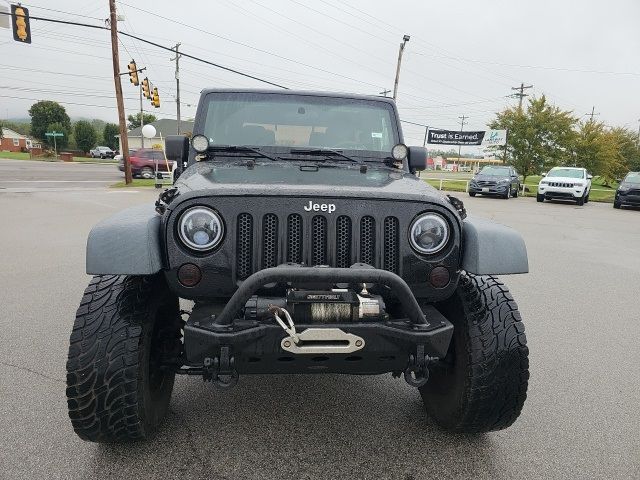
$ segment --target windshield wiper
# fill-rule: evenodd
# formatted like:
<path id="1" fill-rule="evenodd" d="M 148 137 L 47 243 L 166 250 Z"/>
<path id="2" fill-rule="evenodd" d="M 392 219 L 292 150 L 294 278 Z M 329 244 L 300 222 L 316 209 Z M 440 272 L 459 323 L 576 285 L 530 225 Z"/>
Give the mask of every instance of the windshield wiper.
<path id="1" fill-rule="evenodd" d="M 262 151 L 259 148 L 246 146 L 222 145 L 213 145 L 208 148 L 206 152 L 221 153 L 241 153 L 254 154 L 254 156 L 262 157 L 269 159 L 273 161 L 281 161 L 282 159 L 276 156 L 273 156 Z"/>
<path id="2" fill-rule="evenodd" d="M 290 149 L 291 154 L 298 154 L 318 156 L 334 156 L 343 158 L 347 160 L 361 164 L 363 164 L 362 160 L 351 157 L 344 154 L 339 151 L 334 150 L 330 149 L 319 148 L 315 149 Z"/>

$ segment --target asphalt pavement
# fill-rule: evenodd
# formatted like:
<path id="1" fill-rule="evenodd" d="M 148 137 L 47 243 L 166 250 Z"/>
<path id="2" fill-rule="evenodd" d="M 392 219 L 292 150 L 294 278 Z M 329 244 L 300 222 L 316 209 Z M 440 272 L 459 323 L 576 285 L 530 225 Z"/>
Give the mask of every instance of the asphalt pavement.
<path id="1" fill-rule="evenodd" d="M 80 441 L 73 432 L 66 413 L 65 368 L 68 340 L 78 302 L 90 278 L 84 274 L 85 240 L 93 223 L 127 206 L 156 200 L 156 190 L 122 191 L 83 183 L 104 174 L 103 166 L 46 164 L 47 171 L 79 182 L 63 187 L 32 183 L 21 192 L 5 188 L 11 179 L 3 163 L 0 184 L 0 323 L 0 479 L 113 479 L 146 478 L 181 479 L 451 479 L 625 479 L 640 478 L 640 219 L 640 211 L 614 210 L 610 204 L 590 203 L 582 207 L 523 198 L 506 200 L 462 197 L 470 213 L 486 217 L 514 227 L 524 235 L 529 251 L 531 273 L 503 278 L 520 306 L 529 341 L 531 381 L 522 416 L 508 430 L 476 436 L 452 435 L 439 430 L 425 414 L 417 391 L 391 376 L 243 376 L 234 390 L 224 394 L 194 377 L 177 379 L 169 415 L 155 440 L 125 445 L 98 445 Z M 41 174 L 18 168 L 22 180 L 38 180 Z"/>
<path id="2" fill-rule="evenodd" d="M 39 190 L 67 190 L 100 188 L 123 180 L 123 173 L 119 171 L 116 164 L 110 163 L 89 163 L 57 162 L 3 159 L 0 151 L 0 192 L 27 192 Z"/>

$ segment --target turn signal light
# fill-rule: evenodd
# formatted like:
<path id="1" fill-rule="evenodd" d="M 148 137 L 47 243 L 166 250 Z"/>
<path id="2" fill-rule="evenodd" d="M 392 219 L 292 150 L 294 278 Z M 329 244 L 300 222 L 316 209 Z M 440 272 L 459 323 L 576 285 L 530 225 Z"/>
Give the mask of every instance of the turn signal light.
<path id="1" fill-rule="evenodd" d="M 186 287 L 193 287 L 201 281 L 202 277 L 202 273 L 200 269 L 197 265 L 191 263 L 187 263 L 180 266 L 177 273 L 179 282 Z"/>

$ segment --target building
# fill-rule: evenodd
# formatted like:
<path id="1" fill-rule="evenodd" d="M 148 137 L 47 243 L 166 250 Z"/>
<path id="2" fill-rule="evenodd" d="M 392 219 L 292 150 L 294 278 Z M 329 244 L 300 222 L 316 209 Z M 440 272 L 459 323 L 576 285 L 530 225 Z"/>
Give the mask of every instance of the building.
<path id="1" fill-rule="evenodd" d="M 172 119 L 160 119 L 151 123 L 156 129 L 156 137 L 150 139 L 144 138 L 144 148 L 151 148 L 155 145 L 161 145 L 164 150 L 164 139 L 169 135 L 176 135 L 177 129 L 177 121 Z M 127 135 L 128 139 L 128 145 L 130 150 L 142 148 L 143 141 L 140 126 L 129 131 Z M 192 121 L 180 121 L 180 129 L 182 133 L 188 133 L 192 132 L 194 124 Z M 122 146 L 119 140 L 119 151 L 122 151 Z"/>
<path id="2" fill-rule="evenodd" d="M 0 151 L 20 152 L 32 148 L 32 143 L 31 139 L 24 135 L 18 133 L 6 127 L 0 127 L 2 130 L 2 135 L 0 139 Z"/>
<path id="3" fill-rule="evenodd" d="M 446 159 L 446 166 L 442 168 L 451 171 L 471 171 L 478 172 L 483 166 L 490 165 L 501 165 L 504 163 L 502 159 L 490 158 L 467 158 L 463 157 L 458 159 L 454 157 Z"/>

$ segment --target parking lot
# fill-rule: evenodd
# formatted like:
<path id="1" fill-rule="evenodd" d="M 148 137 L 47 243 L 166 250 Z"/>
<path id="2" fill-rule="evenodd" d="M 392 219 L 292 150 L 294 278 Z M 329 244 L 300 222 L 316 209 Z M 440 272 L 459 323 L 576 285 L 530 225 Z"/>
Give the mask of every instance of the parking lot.
<path id="1" fill-rule="evenodd" d="M 42 168 L 54 168 L 53 183 L 38 183 L 25 162 L 11 168 L 26 168 L 14 183 L 5 172 L 0 182 L 0 298 L 3 347 L 0 351 L 0 478 L 181 478 L 316 478 L 420 479 L 425 478 L 526 479 L 563 478 L 640 478 L 640 331 L 638 295 L 640 291 L 640 211 L 614 210 L 610 204 L 589 203 L 585 207 L 520 198 L 507 201 L 461 195 L 470 214 L 486 217 L 516 228 L 527 241 L 531 274 L 504 278 L 520 307 L 525 322 L 530 349 L 531 375 L 528 398 L 520 419 L 508 430 L 479 436 L 460 436 L 443 433 L 425 416 L 418 392 L 390 376 L 244 376 L 230 393 L 220 393 L 197 378 L 178 377 L 169 416 L 156 439 L 147 443 L 116 446 L 84 443 L 75 436 L 66 415 L 65 366 L 69 336 L 76 308 L 89 278 L 84 272 L 85 239 L 93 223 L 127 206 L 155 200 L 158 191 L 106 189 L 104 185 L 121 178 L 114 166 L 44 164 Z"/>

